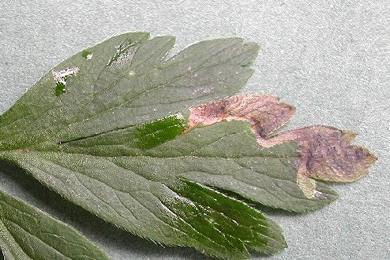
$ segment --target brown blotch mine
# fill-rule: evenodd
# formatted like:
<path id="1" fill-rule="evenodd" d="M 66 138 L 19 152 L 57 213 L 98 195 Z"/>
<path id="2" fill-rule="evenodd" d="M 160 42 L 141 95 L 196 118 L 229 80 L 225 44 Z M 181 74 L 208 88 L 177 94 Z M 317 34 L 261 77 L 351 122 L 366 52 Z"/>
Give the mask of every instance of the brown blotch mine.
<path id="1" fill-rule="evenodd" d="M 376 161 L 376 157 L 365 148 L 349 144 L 355 138 L 356 134 L 352 132 L 338 129 L 333 127 L 318 125 L 316 126 L 310 126 L 290 131 L 286 131 L 268 138 L 265 138 L 258 134 L 257 140 L 260 145 L 264 147 L 268 147 L 290 141 L 296 141 L 299 146 L 300 158 L 297 163 L 298 167 L 297 181 L 305 195 L 310 198 L 321 196 L 319 192 L 315 190 L 315 182 L 308 178 L 337 182 L 353 182 L 367 175 L 369 167 Z"/>
<path id="2" fill-rule="evenodd" d="M 278 98 L 265 95 L 238 95 L 225 99 L 207 103 L 190 109 L 190 114 L 188 122 L 188 127 L 184 133 L 199 125 L 210 125 L 225 120 L 229 121 L 236 120 L 249 121 L 252 125 L 252 129 L 256 136 L 257 141 L 260 146 L 266 148 L 295 140 L 299 147 L 300 157 L 296 162 L 298 167 L 297 182 L 306 197 L 310 198 L 321 197 L 321 192 L 317 191 L 314 179 L 336 182 L 353 182 L 367 175 L 369 167 L 376 161 L 376 157 L 365 148 L 349 144 L 356 137 L 355 133 L 327 126 L 320 125 L 304 127 L 299 129 L 282 132 L 278 134 L 272 135 L 272 133 L 291 120 L 295 112 L 295 108 L 285 103 L 280 103 Z"/>
<path id="3" fill-rule="evenodd" d="M 268 136 L 292 119 L 295 113 L 295 108 L 292 106 L 285 103 L 280 103 L 279 98 L 266 95 L 253 94 L 251 95 L 237 95 L 226 99 L 210 102 L 190 109 L 190 115 L 188 121 L 188 127 L 185 132 L 186 132 L 198 125 L 210 125 L 225 120 L 230 121 L 234 120 L 247 121 L 251 122 L 253 126 L 260 131 L 262 136 Z"/>

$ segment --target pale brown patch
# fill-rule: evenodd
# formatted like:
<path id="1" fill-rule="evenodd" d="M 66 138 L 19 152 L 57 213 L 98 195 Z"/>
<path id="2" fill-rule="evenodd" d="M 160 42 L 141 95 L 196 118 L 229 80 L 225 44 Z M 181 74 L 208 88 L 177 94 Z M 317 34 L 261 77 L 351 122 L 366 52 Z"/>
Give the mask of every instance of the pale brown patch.
<path id="1" fill-rule="evenodd" d="M 278 98 L 276 97 L 265 95 L 254 94 L 252 95 L 237 95 L 226 99 L 210 102 L 190 109 L 190 115 L 188 121 L 188 127 L 185 132 L 186 132 L 198 125 L 210 125 L 225 120 L 229 121 L 233 120 L 248 121 L 264 136 L 268 136 L 269 135 L 286 123 L 291 120 L 295 112 L 295 108 L 285 103 L 280 103 Z"/>
<path id="2" fill-rule="evenodd" d="M 351 132 L 342 130 L 332 127 L 317 125 L 284 132 L 269 138 L 263 138 L 259 133 L 257 139 L 259 144 L 264 147 L 269 147 L 278 144 L 284 143 L 288 141 L 294 141 L 298 143 L 300 155 L 299 166 L 299 171 L 302 175 L 313 178 L 327 181 L 342 182 L 351 182 L 360 179 L 368 173 L 367 169 L 376 161 L 376 157 L 366 149 L 360 146 L 350 145 L 356 134 Z"/>
<path id="3" fill-rule="evenodd" d="M 265 148 L 292 141 L 296 142 L 299 147 L 300 158 L 297 161 L 298 168 L 297 177 L 297 182 L 307 198 L 321 197 L 321 193 L 316 190 L 315 182 L 310 178 L 328 181 L 339 182 L 351 182 L 360 179 L 368 173 L 368 168 L 376 161 L 376 157 L 363 147 L 352 145 L 349 143 L 356 137 L 355 133 L 321 125 L 304 127 L 299 129 L 284 132 L 271 136 L 272 133 L 286 123 L 293 117 L 295 110 L 292 106 L 284 103 L 280 103 L 278 98 L 265 95 L 238 95 L 226 99 L 207 103 L 191 109 L 188 123 L 188 127 L 184 133 L 199 125 L 210 125 L 225 120 L 235 120 L 248 121 L 252 123 L 252 129 L 256 136 L 257 141 L 259 145 Z"/>
<path id="4" fill-rule="evenodd" d="M 321 193 L 316 190 L 316 182 L 312 179 L 306 176 L 301 174 L 300 171 L 298 171 L 297 176 L 297 183 L 300 188 L 304 194 L 307 198 L 311 198 L 320 197 Z"/>
<path id="5" fill-rule="evenodd" d="M 332 127 L 319 125 L 317 126 L 311 126 L 284 132 L 266 139 L 257 133 L 257 140 L 260 145 L 264 147 L 269 147 L 291 141 L 297 142 L 299 146 L 300 158 L 297 163 L 298 165 L 297 182 L 306 196 L 309 198 L 318 197 L 315 188 L 315 183 L 311 182 L 309 178 L 335 182 L 353 182 L 367 175 L 369 167 L 376 161 L 376 157 L 365 148 L 349 144 L 355 138 L 356 134 L 352 132 L 342 130 Z"/>

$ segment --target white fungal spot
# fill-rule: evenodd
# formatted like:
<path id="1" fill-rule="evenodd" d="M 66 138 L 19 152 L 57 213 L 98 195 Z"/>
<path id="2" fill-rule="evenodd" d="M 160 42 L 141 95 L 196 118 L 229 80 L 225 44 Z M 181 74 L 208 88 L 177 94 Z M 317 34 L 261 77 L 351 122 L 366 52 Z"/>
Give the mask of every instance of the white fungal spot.
<path id="1" fill-rule="evenodd" d="M 212 92 L 213 88 L 214 87 L 199 87 L 192 91 L 193 94 L 196 94 L 200 92 L 205 93 L 207 94 Z"/>
<path id="2" fill-rule="evenodd" d="M 176 118 L 180 120 L 184 120 L 184 117 L 182 113 L 178 113 L 174 115 L 176 116 Z"/>
<path id="3" fill-rule="evenodd" d="M 114 65 L 116 65 L 113 67 L 117 67 L 118 65 L 126 63 L 131 61 L 133 58 L 136 52 L 136 48 L 135 44 L 130 41 L 129 42 L 125 42 L 117 46 L 116 47 L 116 52 L 112 58 L 108 61 L 107 66 Z"/>
<path id="4" fill-rule="evenodd" d="M 58 71 L 52 71 L 52 74 L 57 83 L 59 82 L 64 84 L 65 85 L 66 85 L 66 81 L 67 77 L 76 74 L 79 70 L 79 68 L 77 67 L 73 67 L 65 69 Z"/>
<path id="5" fill-rule="evenodd" d="M 313 195 L 315 198 L 321 198 L 325 197 L 325 194 L 317 190 L 314 190 Z"/>

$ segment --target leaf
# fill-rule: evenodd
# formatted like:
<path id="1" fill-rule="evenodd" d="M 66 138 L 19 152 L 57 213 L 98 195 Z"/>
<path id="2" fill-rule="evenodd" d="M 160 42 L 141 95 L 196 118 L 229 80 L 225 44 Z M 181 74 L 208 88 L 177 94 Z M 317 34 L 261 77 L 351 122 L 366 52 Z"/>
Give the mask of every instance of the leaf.
<path id="1" fill-rule="evenodd" d="M 1 191 L 0 192 L 0 246 L 6 260 L 33 259 L 63 259 L 91 260 L 93 259 L 100 260 L 109 259 L 102 251 L 74 229 L 55 219 L 43 212 Z"/>
<path id="2" fill-rule="evenodd" d="M 23 168 L 42 183 L 68 199 L 107 221 L 133 233 L 162 244 L 193 247 L 206 254 L 228 259 L 246 259 L 251 249 L 266 254 L 273 254 L 286 247 L 281 227 L 254 208 L 227 194 L 232 192 L 256 203 L 295 212 L 302 212 L 319 209 L 337 199 L 337 193 L 326 185 L 311 179 L 312 175 L 301 175 L 299 171 L 302 164 L 302 146 L 311 139 L 292 138 L 291 134 L 275 142 L 272 133 L 291 119 L 295 111 L 292 106 L 279 102 L 277 98 L 264 95 L 240 95 L 224 99 L 238 91 L 253 73 L 249 66 L 257 54 L 258 46 L 238 38 L 218 39 L 197 43 L 169 58 L 164 57 L 174 44 L 174 37 L 157 37 L 150 39 L 148 33 L 133 33 L 117 36 L 77 54 L 60 64 L 45 76 L 8 111 L 0 117 L 0 158 L 14 163 Z M 64 85 L 58 90 L 58 83 Z"/>

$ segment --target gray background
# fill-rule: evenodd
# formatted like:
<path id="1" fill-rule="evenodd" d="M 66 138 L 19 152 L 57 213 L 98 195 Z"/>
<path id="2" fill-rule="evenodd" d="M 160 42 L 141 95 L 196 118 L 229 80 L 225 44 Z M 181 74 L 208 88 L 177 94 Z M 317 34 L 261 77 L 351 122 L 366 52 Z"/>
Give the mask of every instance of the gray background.
<path id="1" fill-rule="evenodd" d="M 177 35 L 176 51 L 194 42 L 217 37 L 240 36 L 259 43 L 263 48 L 254 66 L 256 72 L 243 91 L 267 93 L 278 96 L 297 107 L 297 114 L 289 128 L 310 124 L 327 124 L 359 132 L 356 142 L 367 147 L 375 153 L 379 159 L 368 176 L 354 184 L 334 185 L 340 196 L 338 201 L 317 212 L 302 215 L 280 214 L 272 215 L 284 228 L 289 248 L 270 259 L 390 259 L 390 180 L 388 170 L 390 166 L 389 131 L 390 91 L 390 4 L 387 0 L 379 1 L 275 1 L 256 0 L 196 1 L 186 0 L 132 1 L 116 0 L 97 1 L 49 1 L 1 0 L 0 8 L 0 112 L 6 111 L 27 89 L 56 64 L 78 51 L 95 44 L 113 35 L 130 31 L 150 31 L 154 35 Z M 164 248 L 121 231 L 66 202 L 18 170 L 1 164 L 0 184 L 2 188 L 48 211 L 79 229 L 96 242 L 114 259 L 206 259 L 192 249 Z"/>

